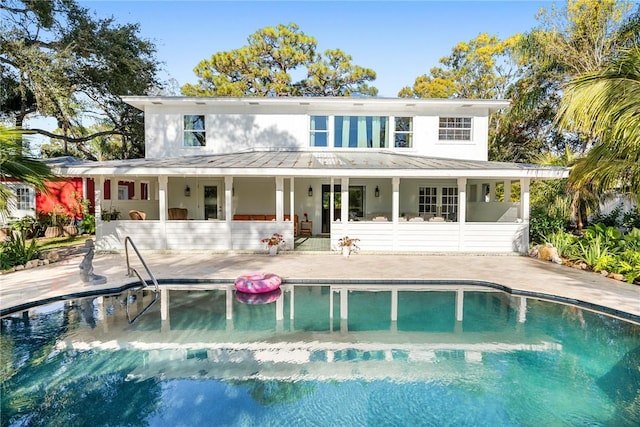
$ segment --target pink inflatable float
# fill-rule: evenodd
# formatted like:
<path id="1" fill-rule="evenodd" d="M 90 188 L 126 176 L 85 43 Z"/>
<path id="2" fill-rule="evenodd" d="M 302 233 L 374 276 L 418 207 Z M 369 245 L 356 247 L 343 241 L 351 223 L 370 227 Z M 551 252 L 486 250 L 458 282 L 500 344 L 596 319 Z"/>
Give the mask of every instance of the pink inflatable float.
<path id="1" fill-rule="evenodd" d="M 281 287 L 269 292 L 254 294 L 250 293 L 246 293 L 238 291 L 235 294 L 236 300 L 242 303 L 247 304 L 253 305 L 262 304 L 267 304 L 271 303 L 275 301 L 281 296 L 282 292 Z"/>
<path id="2" fill-rule="evenodd" d="M 240 276 L 236 279 L 234 284 L 236 289 L 241 292 L 255 294 L 270 292 L 278 289 L 281 284 L 281 279 L 277 274 L 257 272 Z"/>

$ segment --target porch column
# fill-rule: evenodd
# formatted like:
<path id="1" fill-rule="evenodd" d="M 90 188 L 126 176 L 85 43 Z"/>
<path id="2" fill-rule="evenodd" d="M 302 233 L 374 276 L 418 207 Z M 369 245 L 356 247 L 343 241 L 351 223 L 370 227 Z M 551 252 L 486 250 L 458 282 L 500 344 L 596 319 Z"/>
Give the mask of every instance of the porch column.
<path id="1" fill-rule="evenodd" d="M 392 177 L 392 217 L 393 239 L 393 243 L 392 248 L 394 251 L 398 250 L 398 233 L 399 211 L 399 193 L 400 177 Z M 397 320 L 397 318 L 395 319 L 392 318 L 392 320 Z"/>
<path id="2" fill-rule="evenodd" d="M 348 233 L 349 213 L 349 178 L 344 176 L 341 180 L 341 221 L 343 222 L 345 229 L 344 228 L 345 233 Z"/>
<path id="3" fill-rule="evenodd" d="M 294 186 L 295 182 L 294 181 L 294 177 L 290 177 L 290 190 L 289 194 L 290 202 L 289 200 L 290 208 L 289 215 L 292 222 L 296 221 L 295 220 L 295 195 Z M 295 227 L 294 225 L 294 229 L 295 231 Z"/>
<path id="4" fill-rule="evenodd" d="M 466 198 L 467 200 L 466 192 L 467 178 L 457 178 L 458 194 L 458 219 L 459 225 L 458 248 L 460 251 L 464 250 L 465 244 L 465 234 L 466 212 Z"/>
<path id="5" fill-rule="evenodd" d="M 334 182 L 335 182 L 333 177 L 331 177 L 330 180 L 330 202 L 329 209 L 330 219 L 330 223 L 333 223 L 335 219 L 335 204 L 334 195 L 335 197 L 334 190 Z"/>
<path id="6" fill-rule="evenodd" d="M 105 176 L 100 176 L 93 181 L 95 182 L 94 189 L 94 212 L 96 228 L 96 243 L 102 239 L 103 234 L 102 207 L 103 200 L 102 199 L 102 194 L 104 186 L 105 180 Z"/>
<path id="7" fill-rule="evenodd" d="M 530 178 L 522 178 L 520 181 L 521 190 L 520 207 L 520 214 L 523 222 L 528 222 L 530 218 L 530 212 L 529 214 L 530 204 L 530 195 L 529 191 L 530 183 Z"/>
<path id="8" fill-rule="evenodd" d="M 491 202 L 495 201 L 496 197 L 496 183 L 495 181 L 491 181 L 489 184 L 489 200 L 487 201 Z"/>
<path id="9" fill-rule="evenodd" d="M 511 200 L 511 181 L 509 180 L 505 180 L 503 184 L 504 186 L 504 199 L 505 203 L 509 203 Z"/>
<path id="10" fill-rule="evenodd" d="M 284 184 L 283 186 L 284 178 L 278 175 L 275 179 L 276 185 L 276 221 L 280 222 L 284 220 L 283 214 L 284 216 L 284 194 L 283 190 Z"/>
<path id="11" fill-rule="evenodd" d="M 232 249 L 232 230 L 233 208 L 233 176 L 224 176 L 225 190 L 225 222 L 227 230 L 227 242 L 226 246 L 228 249 Z"/>
<path id="12" fill-rule="evenodd" d="M 159 184 L 158 193 L 159 219 L 162 222 L 167 221 L 167 215 L 168 211 L 167 206 L 167 198 L 168 176 L 158 176 L 158 186 Z"/>

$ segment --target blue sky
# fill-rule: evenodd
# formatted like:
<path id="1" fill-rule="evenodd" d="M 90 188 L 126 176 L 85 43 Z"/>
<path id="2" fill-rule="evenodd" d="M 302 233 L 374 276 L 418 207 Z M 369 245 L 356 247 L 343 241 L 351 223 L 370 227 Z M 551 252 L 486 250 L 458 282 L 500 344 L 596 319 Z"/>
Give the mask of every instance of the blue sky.
<path id="1" fill-rule="evenodd" d="M 340 1 L 257 1 L 139 1 L 92 0 L 79 3 L 101 17 L 114 16 L 119 23 L 140 23 L 142 36 L 155 41 L 158 51 L 157 58 L 163 62 L 166 72 L 181 85 L 198 81 L 192 69 L 202 60 L 217 52 L 231 50 L 247 44 L 247 37 L 258 29 L 279 24 L 296 23 L 304 33 L 316 38 L 319 50 L 338 48 L 351 55 L 354 64 L 373 69 L 377 74 L 377 79 L 371 84 L 379 89 L 379 96 L 395 97 L 402 86 L 411 86 L 416 78 L 438 64 L 438 59 L 449 54 L 453 46 L 461 41 L 467 41 L 484 32 L 503 38 L 530 30 L 539 23 L 534 17 L 541 7 L 551 8 L 551 1 Z"/>

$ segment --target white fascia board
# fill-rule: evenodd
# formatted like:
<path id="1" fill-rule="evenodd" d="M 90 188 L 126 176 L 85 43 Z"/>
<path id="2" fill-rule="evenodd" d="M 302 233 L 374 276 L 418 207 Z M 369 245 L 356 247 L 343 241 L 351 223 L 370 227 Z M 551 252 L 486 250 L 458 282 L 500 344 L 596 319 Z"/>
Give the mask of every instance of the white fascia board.
<path id="1" fill-rule="evenodd" d="M 143 111 L 148 106 L 199 107 L 213 106 L 224 107 L 255 106 L 253 107 L 267 106 L 277 111 L 278 107 L 289 109 L 294 106 L 303 111 L 307 110 L 311 111 L 327 109 L 335 109 L 342 110 L 349 106 L 366 110 L 371 109 L 379 110 L 390 109 L 394 111 L 402 110 L 408 113 L 413 109 L 419 111 L 424 108 L 445 107 L 452 107 L 465 109 L 484 108 L 493 111 L 510 107 L 510 100 L 500 99 L 443 99 L 437 98 L 425 99 L 403 98 L 353 97 L 246 97 L 242 98 L 224 97 L 147 96 L 124 96 L 120 98 L 126 103 Z"/>
<path id="2" fill-rule="evenodd" d="M 569 169 L 489 169 L 485 170 L 469 169 L 460 170 L 452 169 L 401 169 L 299 169 L 265 168 L 252 169 L 242 168 L 165 168 L 140 168 L 130 167 L 124 168 L 112 167 L 85 168 L 79 167 L 69 167 L 61 173 L 68 176 L 105 176 L 109 175 L 128 176 L 213 176 L 240 176 L 247 177 L 251 176 L 320 177 L 336 176 L 349 177 L 365 177 L 436 178 L 440 177 L 487 178 L 514 178 L 555 179 L 568 177 Z"/>

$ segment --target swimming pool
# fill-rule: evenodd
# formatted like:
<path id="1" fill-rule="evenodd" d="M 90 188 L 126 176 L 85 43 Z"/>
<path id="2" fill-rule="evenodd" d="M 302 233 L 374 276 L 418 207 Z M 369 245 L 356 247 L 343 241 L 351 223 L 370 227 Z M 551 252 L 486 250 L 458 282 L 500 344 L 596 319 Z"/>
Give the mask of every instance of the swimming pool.
<path id="1" fill-rule="evenodd" d="M 640 326 L 577 307 L 511 295 L 489 287 L 462 285 L 329 284 L 285 285 L 276 300 L 266 304 L 240 302 L 230 285 L 190 284 L 162 284 L 158 301 L 132 324 L 128 323 L 151 303 L 156 294 L 149 290 L 60 302 L 31 309 L 28 316 L 13 315 L 2 319 L 2 425 L 421 425 L 638 425 L 640 418 Z"/>

